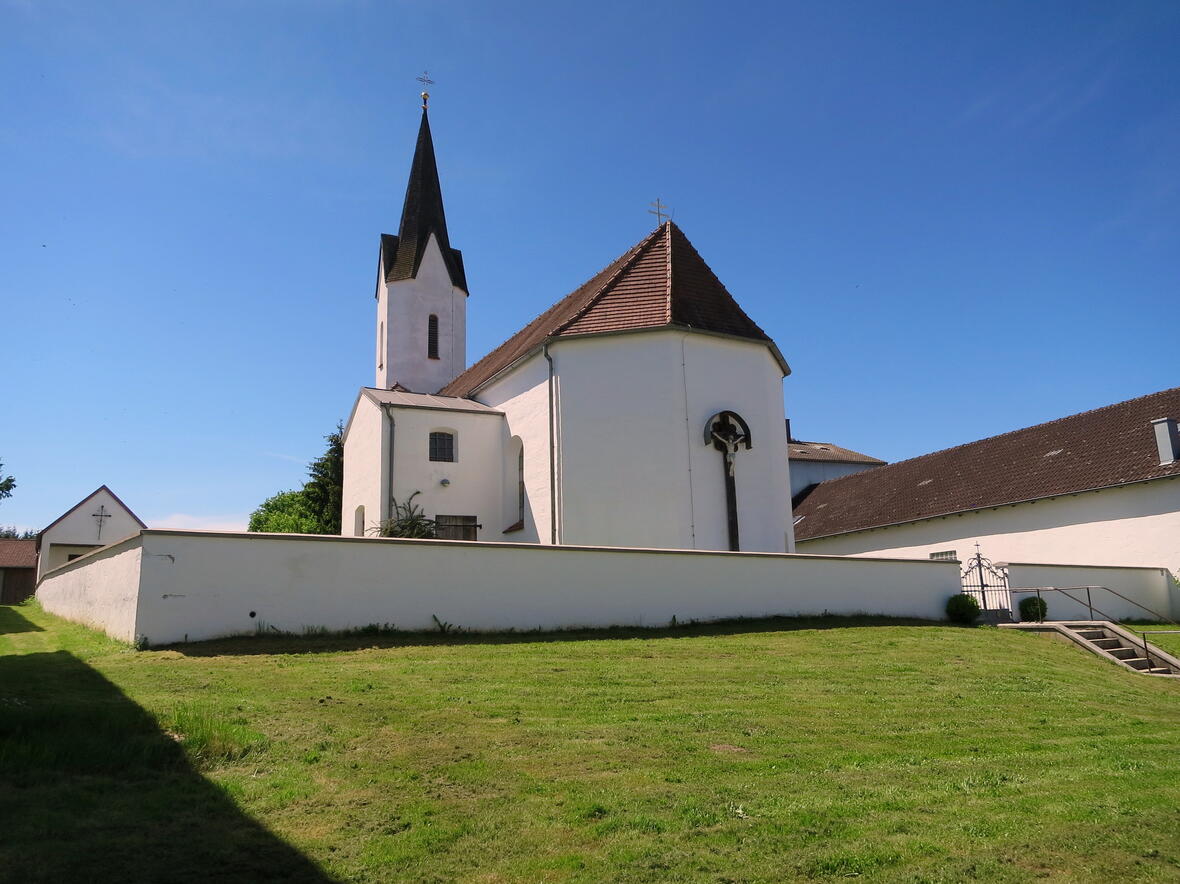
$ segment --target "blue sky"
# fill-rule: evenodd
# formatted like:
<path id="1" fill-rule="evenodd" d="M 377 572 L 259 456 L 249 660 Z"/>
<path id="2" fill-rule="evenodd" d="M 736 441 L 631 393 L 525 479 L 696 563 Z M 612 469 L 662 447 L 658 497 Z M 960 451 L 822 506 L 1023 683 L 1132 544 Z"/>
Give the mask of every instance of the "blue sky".
<path id="1" fill-rule="evenodd" d="M 475 360 L 650 231 L 649 202 L 658 196 L 737 299 L 776 340 L 795 372 L 783 384 L 795 433 L 896 460 L 1180 384 L 1176 338 L 1180 264 L 1180 4 L 1165 2 L 484 3 L 257 0 L 149 3 L 0 0 L 0 363 L 5 379 L 0 416 L 0 459 L 19 487 L 0 507 L 0 523 L 41 528 L 94 487 L 106 482 L 151 525 L 238 526 L 265 497 L 303 482 L 305 465 L 372 375 L 373 289 L 378 233 L 395 232 L 419 114 L 414 77 L 427 68 L 436 82 L 430 111 L 453 244 L 463 250 L 470 284 L 468 359 Z"/>

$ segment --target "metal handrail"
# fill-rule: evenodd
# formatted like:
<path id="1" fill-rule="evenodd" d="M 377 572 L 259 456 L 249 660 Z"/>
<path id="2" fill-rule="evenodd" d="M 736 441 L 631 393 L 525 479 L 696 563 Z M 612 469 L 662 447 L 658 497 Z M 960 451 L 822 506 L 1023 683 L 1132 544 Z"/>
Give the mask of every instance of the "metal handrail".
<path id="1" fill-rule="evenodd" d="M 1085 604 L 1093 618 L 1095 610 L 1106 619 L 1116 623 L 1119 619 L 1103 612 L 1093 606 L 1091 593 L 1092 589 L 1102 589 L 1122 599 L 1137 608 L 1151 615 L 1160 621 L 1176 626 L 1180 625 L 1169 618 L 1149 608 L 1106 586 L 1094 585 L 1082 585 L 1067 587 L 1028 587 L 1009 589 L 1010 594 L 1022 593 L 1026 594 L 1036 593 L 1039 599 L 1041 593 L 1054 591 L 1063 593 L 1068 598 L 1080 604 Z M 1087 597 L 1085 602 L 1069 594 L 1068 590 L 1082 590 L 1086 590 Z"/>

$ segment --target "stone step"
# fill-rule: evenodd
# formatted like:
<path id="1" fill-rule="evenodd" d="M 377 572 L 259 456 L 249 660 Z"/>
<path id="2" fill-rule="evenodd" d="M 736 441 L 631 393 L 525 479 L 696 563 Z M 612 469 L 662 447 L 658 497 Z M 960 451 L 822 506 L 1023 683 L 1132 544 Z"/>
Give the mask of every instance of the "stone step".
<path id="1" fill-rule="evenodd" d="M 1085 639 L 1091 640 L 1104 638 L 1106 635 L 1105 631 L 1101 629 L 1080 629 L 1075 630 L 1076 634 Z"/>
<path id="2" fill-rule="evenodd" d="M 1151 674 L 1155 674 L 1168 675 L 1173 674 L 1173 670 L 1168 667 L 1153 667 L 1146 670 L 1145 671 Z"/>
<path id="3" fill-rule="evenodd" d="M 1133 668 L 1140 670 L 1147 670 L 1152 666 L 1151 661 L 1144 657 L 1134 657 L 1123 659 L 1125 663 Z"/>
<path id="4" fill-rule="evenodd" d="M 1113 656 L 1121 660 L 1128 660 L 1137 657 L 1139 652 L 1132 648 L 1119 646 L 1121 647 L 1109 649 L 1109 653 Z"/>
<path id="5" fill-rule="evenodd" d="M 1122 647 L 1122 641 L 1117 638 L 1097 638 L 1089 640 L 1096 646 L 1107 650 Z"/>

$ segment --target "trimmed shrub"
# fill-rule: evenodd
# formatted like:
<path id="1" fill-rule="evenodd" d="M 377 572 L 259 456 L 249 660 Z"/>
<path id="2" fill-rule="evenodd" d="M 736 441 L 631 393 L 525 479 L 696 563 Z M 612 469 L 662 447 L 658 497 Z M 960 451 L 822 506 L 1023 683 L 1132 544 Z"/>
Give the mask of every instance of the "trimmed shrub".
<path id="1" fill-rule="evenodd" d="M 1044 620 L 1047 613 L 1047 604 L 1043 598 L 1036 596 L 1028 596 L 1020 600 L 1018 607 L 1020 619 L 1022 621 L 1034 621 L 1039 622 Z"/>
<path id="2" fill-rule="evenodd" d="M 977 600 L 971 595 L 962 593 L 951 596 L 948 600 L 946 606 L 946 616 L 953 622 L 969 625 L 974 623 L 980 612 L 980 606 Z"/>

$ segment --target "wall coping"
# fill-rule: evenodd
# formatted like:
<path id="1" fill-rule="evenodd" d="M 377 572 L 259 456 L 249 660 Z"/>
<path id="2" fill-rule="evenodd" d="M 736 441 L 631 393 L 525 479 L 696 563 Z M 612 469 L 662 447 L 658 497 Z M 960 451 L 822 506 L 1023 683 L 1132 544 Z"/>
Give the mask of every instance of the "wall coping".
<path id="1" fill-rule="evenodd" d="M 263 542 L 299 541 L 321 543 L 378 544 L 421 546 L 431 545 L 466 548 L 515 550 L 530 554 L 537 551 L 561 552 L 565 551 L 600 552 L 620 554 L 660 555 L 684 555 L 714 557 L 762 558 L 788 560 L 835 560 L 857 563 L 905 563 L 959 568 L 959 562 L 918 558 L 875 557 L 745 551 L 702 550 L 574 545 L 568 544 L 529 544 L 498 541 L 465 541 L 438 539 L 419 539 L 252 532 L 236 532 L 196 529 L 143 529 L 137 533 L 95 550 L 45 573 L 44 578 L 86 562 L 91 556 L 123 546 L 146 537 L 192 537 L 255 540 Z"/>
<path id="2" fill-rule="evenodd" d="M 1039 567 L 1104 569 L 1115 570 L 1167 571 L 1168 569 L 1163 566 L 1104 565 L 1100 564 L 1062 563 L 1018 562 L 1003 562 L 1004 567 Z"/>

